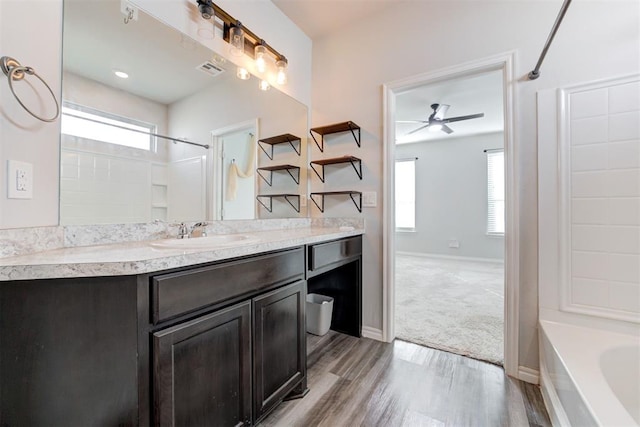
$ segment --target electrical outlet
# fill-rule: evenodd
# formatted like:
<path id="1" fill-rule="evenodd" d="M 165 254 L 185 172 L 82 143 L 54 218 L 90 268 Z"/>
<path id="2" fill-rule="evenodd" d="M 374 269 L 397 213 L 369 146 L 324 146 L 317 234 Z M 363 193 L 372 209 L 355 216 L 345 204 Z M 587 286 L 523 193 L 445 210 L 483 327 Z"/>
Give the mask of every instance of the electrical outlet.
<path id="1" fill-rule="evenodd" d="M 11 199 L 32 199 L 33 187 L 33 165 L 29 163 L 12 160 L 8 161 L 7 197 Z"/>
<path id="2" fill-rule="evenodd" d="M 362 198 L 363 207 L 376 207 L 377 205 L 377 194 L 374 190 L 373 192 L 364 192 L 362 193 L 363 199 Z"/>

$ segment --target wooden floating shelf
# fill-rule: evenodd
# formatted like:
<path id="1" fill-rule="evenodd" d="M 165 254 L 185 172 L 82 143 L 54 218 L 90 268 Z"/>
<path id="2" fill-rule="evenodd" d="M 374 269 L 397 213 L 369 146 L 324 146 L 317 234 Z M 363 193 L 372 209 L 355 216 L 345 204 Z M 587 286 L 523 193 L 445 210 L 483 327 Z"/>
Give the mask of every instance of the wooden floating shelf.
<path id="1" fill-rule="evenodd" d="M 258 142 L 259 147 L 261 148 L 264 153 L 268 156 L 270 160 L 273 160 L 274 154 L 274 145 L 285 144 L 290 144 L 299 157 L 301 154 L 301 138 L 288 133 L 280 135 L 267 138 L 260 139 Z M 270 153 L 264 148 L 263 144 L 270 146 Z M 298 141 L 297 148 L 294 142 Z"/>
<path id="2" fill-rule="evenodd" d="M 319 160 L 313 161 L 310 162 L 310 166 L 319 178 L 324 184 L 325 178 L 324 167 L 327 165 L 350 163 L 353 167 L 360 180 L 362 180 L 362 170 L 361 159 L 357 157 L 351 156 L 345 156 L 341 157 Z M 314 165 L 321 166 L 320 170 L 323 171 L 321 175 L 319 171 Z"/>
<path id="3" fill-rule="evenodd" d="M 292 165 L 281 165 L 265 167 L 261 167 L 257 168 L 257 172 L 264 181 L 270 186 L 272 186 L 273 174 L 274 171 L 285 171 L 289 174 L 296 184 L 299 184 L 300 180 L 300 167 Z M 269 172 L 269 180 L 264 174 L 260 171 Z M 292 171 L 296 172 L 295 176 Z"/>
<path id="4" fill-rule="evenodd" d="M 256 200 L 269 212 L 272 212 L 273 207 L 272 202 L 273 204 L 273 198 L 282 198 L 286 200 L 293 208 L 296 212 L 300 212 L 300 194 L 271 194 L 269 195 L 260 195 L 256 196 Z M 261 199 L 262 198 L 268 199 L 268 205 L 263 202 Z M 292 203 L 292 199 L 297 199 L 297 204 Z"/>
<path id="5" fill-rule="evenodd" d="M 311 128 L 310 131 L 311 136 L 322 153 L 324 149 L 324 136 L 327 135 L 337 133 L 350 131 L 351 132 L 358 147 L 361 147 L 361 129 L 358 125 L 351 121 L 348 121 L 320 127 Z M 320 136 L 320 143 L 316 138 L 314 133 Z"/>
<path id="6" fill-rule="evenodd" d="M 310 198 L 312 201 L 318 208 L 322 212 L 324 212 L 324 200 L 325 196 L 342 195 L 349 195 L 354 204 L 360 213 L 362 210 L 362 193 L 358 191 L 353 191 L 348 190 L 344 191 L 320 192 L 310 193 Z M 315 200 L 314 196 L 319 196 L 321 202 L 320 204 Z M 357 199 L 353 196 L 358 196 L 358 201 Z"/>

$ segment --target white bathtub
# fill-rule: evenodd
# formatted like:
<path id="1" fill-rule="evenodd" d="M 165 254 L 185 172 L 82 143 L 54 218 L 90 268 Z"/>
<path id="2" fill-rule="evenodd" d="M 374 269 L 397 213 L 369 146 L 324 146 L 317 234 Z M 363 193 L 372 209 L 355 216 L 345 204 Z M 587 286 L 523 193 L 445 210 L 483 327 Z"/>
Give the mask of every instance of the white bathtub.
<path id="1" fill-rule="evenodd" d="M 547 321 L 541 321 L 541 379 L 543 396 L 554 425 L 566 426 L 604 426 L 609 427 L 640 426 L 640 335 L 629 335 Z"/>

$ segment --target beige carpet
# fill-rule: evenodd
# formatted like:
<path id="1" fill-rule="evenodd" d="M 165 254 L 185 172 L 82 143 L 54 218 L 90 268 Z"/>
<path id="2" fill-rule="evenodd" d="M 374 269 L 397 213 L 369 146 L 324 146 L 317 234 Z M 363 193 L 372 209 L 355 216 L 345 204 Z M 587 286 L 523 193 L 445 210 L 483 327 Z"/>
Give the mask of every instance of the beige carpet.
<path id="1" fill-rule="evenodd" d="M 396 338 L 494 363 L 499 365 L 503 365 L 504 293 L 503 263 L 496 263 L 446 259 L 396 254 L 395 321 Z"/>

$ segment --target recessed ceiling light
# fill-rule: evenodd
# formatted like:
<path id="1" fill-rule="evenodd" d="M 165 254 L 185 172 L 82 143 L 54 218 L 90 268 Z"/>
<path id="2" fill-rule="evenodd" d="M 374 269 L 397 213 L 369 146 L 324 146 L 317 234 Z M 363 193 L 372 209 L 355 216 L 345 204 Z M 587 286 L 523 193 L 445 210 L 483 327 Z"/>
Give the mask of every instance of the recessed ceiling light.
<path id="1" fill-rule="evenodd" d="M 128 74 L 122 71 L 120 71 L 116 70 L 115 72 L 114 70 L 114 74 L 118 77 L 123 79 L 127 79 L 129 76 Z"/>

